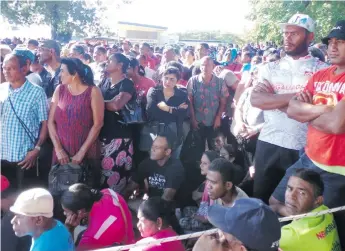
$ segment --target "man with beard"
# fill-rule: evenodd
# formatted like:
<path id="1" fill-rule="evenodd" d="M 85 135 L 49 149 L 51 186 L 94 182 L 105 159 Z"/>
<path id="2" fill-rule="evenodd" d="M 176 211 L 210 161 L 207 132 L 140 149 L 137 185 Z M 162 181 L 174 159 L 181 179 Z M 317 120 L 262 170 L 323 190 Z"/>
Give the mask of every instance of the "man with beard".
<path id="1" fill-rule="evenodd" d="M 259 72 L 258 83 L 254 88 L 251 98 L 252 106 L 262 109 L 264 113 L 265 124 L 260 134 L 256 149 L 255 164 L 254 189 L 254 197 L 260 198 L 267 203 L 270 196 L 284 175 L 287 168 L 296 162 L 299 157 L 299 151 L 305 147 L 306 139 L 307 125 L 292 119 L 287 116 L 286 111 L 289 102 L 296 94 L 304 89 L 306 83 L 313 73 L 323 68 L 327 67 L 327 65 L 308 54 L 308 47 L 314 38 L 315 23 L 309 16 L 302 14 L 295 14 L 288 22 L 280 25 L 283 31 L 284 47 L 287 56 L 278 61 L 269 63 L 263 66 Z"/>
<path id="2" fill-rule="evenodd" d="M 326 69 L 321 70 L 314 74 L 309 80 L 304 91 L 290 101 L 287 112 L 290 117 L 301 122 L 308 122 L 307 144 L 304 153 L 298 161 L 287 170 L 286 174 L 270 198 L 270 204 L 278 208 L 280 214 L 284 215 L 284 194 L 289 178 L 296 168 L 305 168 L 313 170 L 320 174 L 325 185 L 323 194 L 324 200 L 324 204 L 330 208 L 333 208 L 345 205 L 345 156 L 344 152 L 345 146 L 345 97 L 344 93 L 345 87 L 345 20 L 337 22 L 330 32 L 328 36 L 322 39 L 322 42 L 328 46 L 328 53 L 330 61 L 332 65 Z M 343 251 L 345 249 L 345 211 L 341 211 L 334 214 Z"/>

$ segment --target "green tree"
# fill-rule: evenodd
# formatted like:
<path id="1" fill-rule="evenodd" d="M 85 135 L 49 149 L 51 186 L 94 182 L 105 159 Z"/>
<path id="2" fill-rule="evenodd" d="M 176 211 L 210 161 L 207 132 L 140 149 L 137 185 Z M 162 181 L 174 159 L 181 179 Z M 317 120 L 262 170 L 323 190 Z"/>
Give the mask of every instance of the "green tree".
<path id="1" fill-rule="evenodd" d="M 95 21 L 96 13 L 96 8 L 87 8 L 85 1 L 63 1 L 1 1 L 1 13 L 10 24 L 18 25 L 45 24 L 51 27 L 51 39 L 57 39 L 59 34 L 71 34 L 74 32 L 77 34 L 83 34 L 85 29 L 91 23 Z"/>
<path id="2" fill-rule="evenodd" d="M 104 13 L 107 7 L 111 7 L 115 9 L 120 8 L 122 4 L 130 4 L 132 0 L 118 0 L 114 1 L 94 0 L 57 0 L 53 1 L 47 0 L 29 0 L 25 1 L 15 0 L 1 0 L 1 14 L 10 24 L 15 25 L 45 24 L 51 26 L 51 39 L 57 39 L 62 36 L 65 37 L 71 37 L 71 34 L 83 36 L 102 36 L 110 34 L 109 28 L 103 24 Z"/>
<path id="3" fill-rule="evenodd" d="M 256 0 L 249 0 L 251 10 L 246 18 L 254 22 L 254 27 L 251 33 L 248 34 L 247 39 L 254 41 L 274 41 L 279 43 L 282 37 L 278 24 L 281 23 L 287 22 L 294 14 L 299 13 L 307 14 L 315 20 L 317 24 L 315 35 L 315 41 L 319 42 L 321 37 L 326 36 L 337 20 L 340 20 L 344 18 L 345 8 L 345 1 L 322 1 L 312 0 L 278 1 Z"/>

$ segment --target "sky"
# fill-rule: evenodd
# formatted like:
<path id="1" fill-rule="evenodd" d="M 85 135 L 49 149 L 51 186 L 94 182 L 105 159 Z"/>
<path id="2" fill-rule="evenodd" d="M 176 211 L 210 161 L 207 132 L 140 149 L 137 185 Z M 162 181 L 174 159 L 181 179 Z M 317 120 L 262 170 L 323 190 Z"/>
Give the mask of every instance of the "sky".
<path id="1" fill-rule="evenodd" d="M 250 24 L 244 19 L 248 11 L 248 0 L 213 0 L 209 1 L 203 0 L 133 0 L 131 4 L 122 5 L 118 11 L 118 15 L 111 15 L 109 22 L 115 24 L 116 20 L 130 22 L 155 25 L 168 27 L 168 31 L 173 33 L 194 30 L 218 30 L 239 34 L 243 33 L 244 27 Z M 204 4 L 208 2 L 210 4 Z"/>
<path id="2" fill-rule="evenodd" d="M 204 0 L 102 0 L 109 7 L 106 14 L 107 23 L 115 33 L 117 30 L 116 23 L 120 21 L 154 25 L 168 27 L 168 33 L 182 32 L 194 30 L 204 30 L 202 31 L 218 30 L 232 33 L 240 35 L 244 33 L 244 27 L 250 27 L 250 23 L 244 19 L 248 11 L 248 0 L 213 0 L 209 1 Z M 33 38 L 40 37 L 50 37 L 50 28 L 46 26 L 34 26 L 21 28 L 20 31 L 14 31 L 2 23 L 2 28 L 6 36 L 29 36 Z M 132 1 L 132 4 L 122 4 L 119 9 L 115 9 L 114 3 L 124 1 Z M 204 4 L 208 2 L 211 4 Z"/>

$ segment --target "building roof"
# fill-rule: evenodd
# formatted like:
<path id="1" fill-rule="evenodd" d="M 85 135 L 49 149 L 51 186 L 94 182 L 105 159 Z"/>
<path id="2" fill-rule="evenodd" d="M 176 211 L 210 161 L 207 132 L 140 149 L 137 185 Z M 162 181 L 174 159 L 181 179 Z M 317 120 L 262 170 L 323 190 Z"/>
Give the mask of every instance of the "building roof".
<path id="1" fill-rule="evenodd" d="M 165 31 L 169 28 L 167 27 L 165 27 L 153 25 L 144 24 L 127 22 L 121 21 L 118 22 L 119 29 L 132 30 L 152 31 Z"/>

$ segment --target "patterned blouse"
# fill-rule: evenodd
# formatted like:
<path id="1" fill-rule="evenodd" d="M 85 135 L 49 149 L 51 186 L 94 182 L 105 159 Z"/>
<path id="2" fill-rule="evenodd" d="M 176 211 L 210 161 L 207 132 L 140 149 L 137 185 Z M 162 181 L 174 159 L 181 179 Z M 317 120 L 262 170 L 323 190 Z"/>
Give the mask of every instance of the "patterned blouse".
<path id="1" fill-rule="evenodd" d="M 213 126 L 214 122 L 216 116 L 220 105 L 220 100 L 223 98 L 228 98 L 229 94 L 228 89 L 224 83 L 224 81 L 214 75 L 209 83 L 204 83 L 201 75 L 198 75 L 191 78 L 188 83 L 187 88 L 189 96 L 193 97 L 193 101 L 195 116 L 198 123 L 202 123 L 206 126 Z"/>

